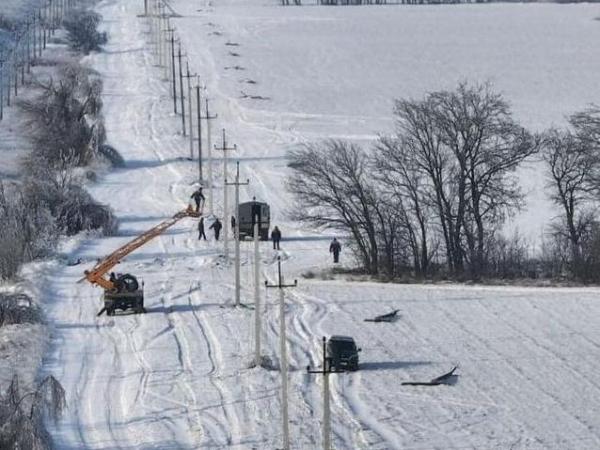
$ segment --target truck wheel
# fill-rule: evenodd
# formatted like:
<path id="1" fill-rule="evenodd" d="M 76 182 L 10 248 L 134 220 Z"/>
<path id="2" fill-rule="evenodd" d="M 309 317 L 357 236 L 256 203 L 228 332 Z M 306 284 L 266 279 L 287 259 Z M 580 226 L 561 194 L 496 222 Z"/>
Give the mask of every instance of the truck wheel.
<path id="1" fill-rule="evenodd" d="M 107 316 L 113 316 L 114 314 L 114 309 L 112 308 L 107 308 L 106 311 Z"/>

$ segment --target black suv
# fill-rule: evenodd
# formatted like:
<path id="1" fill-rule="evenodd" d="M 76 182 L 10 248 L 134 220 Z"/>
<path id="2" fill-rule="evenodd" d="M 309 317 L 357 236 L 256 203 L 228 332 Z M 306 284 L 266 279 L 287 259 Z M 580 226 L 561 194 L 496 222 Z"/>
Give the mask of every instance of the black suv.
<path id="1" fill-rule="evenodd" d="M 350 370 L 354 371 L 358 369 L 359 358 L 358 353 L 362 350 L 357 347 L 353 338 L 352 337 L 335 335 L 330 337 L 327 343 L 327 355 L 330 359 L 331 369 L 336 370 Z"/>

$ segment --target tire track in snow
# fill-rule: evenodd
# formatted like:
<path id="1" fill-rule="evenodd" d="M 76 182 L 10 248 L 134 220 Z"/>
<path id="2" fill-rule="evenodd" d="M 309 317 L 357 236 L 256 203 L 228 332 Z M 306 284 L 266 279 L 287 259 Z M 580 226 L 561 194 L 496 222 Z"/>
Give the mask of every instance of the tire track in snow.
<path id="1" fill-rule="evenodd" d="M 526 331 L 528 327 L 518 328 L 503 316 L 496 311 L 491 309 L 486 302 L 478 302 L 488 314 L 502 323 L 516 334 L 523 337 L 534 346 L 543 350 L 543 352 L 555 360 L 560 361 L 560 366 L 568 371 L 576 379 L 578 384 L 583 384 L 592 389 L 596 392 L 596 398 L 600 397 L 600 385 L 590 378 L 581 373 L 570 361 L 560 354 L 552 349 L 550 345 L 535 337 L 530 333 Z M 570 413 L 579 421 L 584 424 L 589 431 L 593 433 L 594 425 L 587 423 L 577 414 Z M 558 396 L 552 393 L 551 395 L 561 406 L 568 407 L 559 398 Z M 561 327 L 569 332 L 573 332 L 572 329 L 561 324 Z M 600 443 L 600 436 L 596 431 L 595 438 Z M 519 316 L 515 314 L 511 314 L 512 319 Z M 542 336 L 542 339 L 546 340 L 548 339 Z M 591 395 L 587 391 L 585 395 Z"/>
<path id="2" fill-rule="evenodd" d="M 219 396 L 219 402 L 225 418 L 228 424 L 218 423 L 222 433 L 227 437 L 227 445 L 233 445 L 239 443 L 241 440 L 239 432 L 240 430 L 240 421 L 235 409 L 229 406 L 232 401 L 230 393 L 225 389 L 223 384 L 218 380 L 219 372 L 219 368 L 222 363 L 222 359 L 215 353 L 218 347 L 216 339 L 208 324 L 195 309 L 196 304 L 191 299 L 195 296 L 192 294 L 188 296 L 188 301 L 195 320 L 206 344 L 207 348 L 207 354 L 210 364 L 210 370 L 205 374 Z M 204 411 L 208 410 L 205 407 Z"/>
<path id="3" fill-rule="evenodd" d="M 555 394 L 549 390 L 542 387 L 538 380 L 532 379 L 523 369 L 513 362 L 511 358 L 507 357 L 492 346 L 486 337 L 465 327 L 441 302 L 438 307 L 446 316 L 451 321 L 464 332 L 483 344 L 486 348 L 487 352 L 495 354 L 503 360 L 514 375 L 524 382 L 513 384 L 520 385 L 526 383 L 530 390 L 537 391 L 553 403 L 560 406 L 556 411 L 562 411 L 574 421 L 581 425 L 584 428 L 589 430 L 589 425 L 584 422 L 579 416 L 572 413 L 564 402 Z M 552 444 L 556 444 L 556 442 L 548 442 L 538 436 L 536 439 L 541 443 L 545 445 Z M 520 335 L 527 338 L 522 330 L 513 329 Z M 596 435 L 593 439 L 600 445 L 600 436 Z M 488 314 L 494 317 L 492 313 L 487 311 Z M 534 339 L 534 345 L 538 346 Z M 505 394 L 511 393 L 507 390 Z M 518 400 L 514 402 L 518 405 Z M 481 308 L 486 311 L 485 307 Z"/>
<path id="4" fill-rule="evenodd" d="M 288 339 L 288 345 L 293 352 L 297 367 L 305 367 L 299 362 L 300 356 L 313 367 L 320 367 L 322 359 L 321 342 L 320 337 L 324 335 L 321 325 L 327 315 L 332 313 L 332 305 L 328 305 L 318 297 L 312 296 L 300 290 L 295 290 L 289 294 L 290 301 L 295 307 L 290 312 L 294 313 L 288 321 L 294 334 L 288 332 L 288 337 L 296 335 L 301 338 Z M 342 417 L 344 420 L 334 421 L 333 433 L 345 447 L 362 448 L 368 448 L 368 442 L 363 433 L 365 425 L 354 412 L 353 405 L 347 401 L 340 401 L 346 396 L 336 387 L 336 380 L 330 379 L 333 401 L 334 417 Z M 307 377 L 299 390 L 304 408 L 313 421 L 317 419 L 314 416 L 316 411 L 322 411 L 321 395 L 310 395 L 311 389 L 321 389 L 323 380 L 319 376 L 316 380 L 312 380 Z M 349 428 L 353 430 L 353 434 L 347 437 L 344 431 Z M 318 404 L 313 403 L 316 397 Z M 309 350 L 305 350 L 310 343 Z"/>

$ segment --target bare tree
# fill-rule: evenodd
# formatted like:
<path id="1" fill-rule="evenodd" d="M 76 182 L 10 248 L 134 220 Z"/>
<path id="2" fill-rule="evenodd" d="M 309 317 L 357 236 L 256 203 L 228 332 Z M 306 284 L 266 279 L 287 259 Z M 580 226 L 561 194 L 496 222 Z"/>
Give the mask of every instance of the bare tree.
<path id="1" fill-rule="evenodd" d="M 66 405 L 64 389 L 53 376 L 48 376 L 38 383 L 33 391 L 23 393 L 19 385 L 19 379 L 15 374 L 6 392 L 0 394 L 0 449 L 17 449 L 48 450 L 52 447 L 50 437 L 44 426 L 44 416 L 56 421 L 61 417 Z"/>
<path id="2" fill-rule="evenodd" d="M 101 21 L 101 15 L 93 11 L 85 9 L 76 9 L 71 11 L 63 21 L 63 24 L 67 32 L 67 38 L 71 47 L 75 50 L 87 54 L 93 51 L 99 51 L 102 45 L 105 45 L 108 41 L 106 33 L 101 33 L 96 30 Z"/>
<path id="3" fill-rule="evenodd" d="M 370 176 L 367 155 L 357 146 L 340 140 L 329 140 L 321 143 L 307 145 L 302 148 L 291 151 L 289 155 L 290 163 L 293 172 L 287 184 L 288 189 L 296 196 L 296 207 L 292 215 L 298 220 L 318 226 L 325 226 L 349 231 L 353 238 L 357 253 L 366 270 L 372 274 L 376 274 L 379 268 L 377 234 L 377 214 L 378 200 L 374 189 L 369 180 Z"/>
<path id="4" fill-rule="evenodd" d="M 571 254 L 571 260 L 574 273 L 579 275 L 583 267 L 583 257 L 581 243 L 584 236 L 590 229 L 594 221 L 595 213 L 594 195 L 597 191 L 594 181 L 599 167 L 599 161 L 597 155 L 587 143 L 569 131 L 550 130 L 545 136 L 543 158 L 547 165 L 550 179 L 551 198 L 563 211 L 561 218 L 555 226 L 555 233 L 558 237 L 563 236 L 568 240 Z"/>
<path id="5" fill-rule="evenodd" d="M 491 238 L 507 214 L 520 206 L 522 199 L 520 190 L 512 174 L 518 165 L 525 159 L 538 151 L 539 141 L 513 120 L 507 103 L 486 84 L 473 86 L 461 83 L 455 91 L 441 91 L 428 94 L 423 101 L 402 100 L 396 101 L 397 138 L 402 144 L 402 151 L 409 152 L 415 168 L 428 177 L 429 196 L 436 209 L 446 248 L 447 260 L 450 270 L 457 274 L 462 272 L 467 261 L 472 276 L 479 277 L 485 269 L 486 242 Z"/>
<path id="6" fill-rule="evenodd" d="M 418 163 L 413 159 L 414 153 L 404 151 L 402 142 L 397 139 L 381 137 L 377 143 L 374 158 L 374 176 L 381 181 L 381 193 L 390 197 L 388 201 L 389 207 L 383 210 L 389 213 L 393 212 L 396 219 L 396 228 L 391 226 L 385 236 L 389 236 L 390 244 L 399 244 L 410 249 L 413 268 L 417 276 L 424 276 L 428 274 L 429 265 L 433 256 L 430 250 L 436 246 L 430 246 L 430 238 L 432 209 L 427 195 L 424 191 L 427 185 L 424 172 L 417 168 Z M 399 249 L 393 245 L 386 251 L 388 266 L 393 263 L 389 260 Z"/>
<path id="7" fill-rule="evenodd" d="M 596 106 L 591 106 L 583 111 L 573 114 L 569 119 L 569 121 L 575 130 L 578 136 L 590 145 L 598 147 L 600 144 L 600 107 Z"/>

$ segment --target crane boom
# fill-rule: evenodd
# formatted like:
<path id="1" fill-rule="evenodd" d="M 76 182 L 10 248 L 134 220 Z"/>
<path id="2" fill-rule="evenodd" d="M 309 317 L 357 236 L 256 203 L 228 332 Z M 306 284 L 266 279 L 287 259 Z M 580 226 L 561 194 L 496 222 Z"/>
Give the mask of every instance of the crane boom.
<path id="1" fill-rule="evenodd" d="M 115 288 L 114 283 L 110 280 L 103 277 L 108 272 L 126 256 L 161 234 L 180 220 L 187 217 L 200 217 L 202 213 L 194 211 L 192 207 L 188 205 L 188 208 L 175 214 L 174 216 L 153 227 L 118 249 L 97 263 L 93 269 L 84 272 L 86 278 L 90 283 L 99 285 L 105 289 L 110 290 Z"/>

